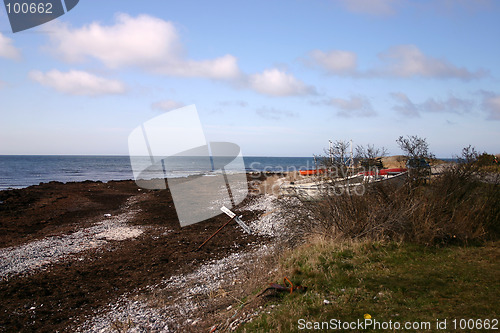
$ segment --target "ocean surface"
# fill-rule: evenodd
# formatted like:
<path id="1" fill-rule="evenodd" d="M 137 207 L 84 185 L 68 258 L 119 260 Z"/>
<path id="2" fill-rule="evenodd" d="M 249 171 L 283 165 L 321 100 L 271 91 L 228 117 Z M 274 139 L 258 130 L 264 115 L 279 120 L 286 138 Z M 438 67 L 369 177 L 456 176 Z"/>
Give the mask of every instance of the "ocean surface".
<path id="1" fill-rule="evenodd" d="M 68 182 L 91 180 L 96 181 L 102 181 L 134 179 L 134 174 L 132 170 L 130 156 L 124 156 L 38 156 L 32 155 L 20 156 L 0 155 L 0 190 L 12 188 L 21 188 L 36 185 L 42 182 L 46 183 L 51 181 Z M 243 157 L 244 164 L 232 163 L 224 170 L 229 173 L 247 171 L 254 172 L 267 171 L 280 172 L 293 171 L 314 168 L 314 161 L 312 157 Z M 148 171 L 144 178 L 155 178 L 163 176 L 178 178 L 196 174 L 208 174 L 213 171 L 207 170 L 205 159 L 198 159 L 194 157 L 181 157 L 176 160 L 170 161 L 167 165 L 163 164 L 156 168 Z M 144 157 L 142 161 L 144 165 L 150 164 L 149 158 Z"/>

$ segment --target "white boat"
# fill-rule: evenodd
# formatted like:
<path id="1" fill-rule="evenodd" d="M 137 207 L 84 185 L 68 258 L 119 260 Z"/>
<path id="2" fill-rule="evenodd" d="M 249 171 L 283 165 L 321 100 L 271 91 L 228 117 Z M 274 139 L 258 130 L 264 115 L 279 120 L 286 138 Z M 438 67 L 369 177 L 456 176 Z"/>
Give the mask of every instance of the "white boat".
<path id="1" fill-rule="evenodd" d="M 383 169 L 378 171 L 364 172 L 358 173 L 352 176 L 330 180 L 323 180 L 319 178 L 314 182 L 309 179 L 300 181 L 283 183 L 280 188 L 281 195 L 296 196 L 304 200 L 317 200 L 326 195 L 330 195 L 334 194 L 338 195 L 346 193 L 352 195 L 363 195 L 368 187 L 379 184 L 394 185 L 400 185 L 404 183 L 408 173 L 406 169 Z M 390 170 L 384 172 L 383 170 Z"/>

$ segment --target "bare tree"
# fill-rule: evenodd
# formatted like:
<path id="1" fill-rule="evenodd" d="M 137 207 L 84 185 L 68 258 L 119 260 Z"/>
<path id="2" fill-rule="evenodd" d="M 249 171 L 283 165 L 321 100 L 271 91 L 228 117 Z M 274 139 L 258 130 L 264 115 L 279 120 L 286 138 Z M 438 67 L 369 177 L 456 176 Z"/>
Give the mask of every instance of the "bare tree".
<path id="1" fill-rule="evenodd" d="M 434 159 L 435 157 L 429 150 L 429 146 L 425 138 L 422 138 L 415 135 L 406 137 L 400 136 L 396 141 L 397 143 L 408 159 Z"/>
<path id="2" fill-rule="evenodd" d="M 404 153 L 407 159 L 407 167 L 409 168 L 410 180 L 419 183 L 428 179 L 430 179 L 431 171 L 430 167 L 427 161 L 436 158 L 430 151 L 428 142 L 424 139 L 415 135 L 406 137 L 400 136 L 396 141 L 400 148 Z"/>
<path id="3" fill-rule="evenodd" d="M 338 140 L 334 142 L 330 141 L 330 146 L 328 149 L 324 149 L 325 156 L 318 156 L 319 160 L 319 164 L 325 167 L 330 170 L 329 176 L 334 178 L 337 177 L 345 177 L 348 171 L 349 155 L 350 144 L 349 141 L 343 140 Z"/>
<path id="4" fill-rule="evenodd" d="M 473 163 L 477 161 L 480 155 L 479 154 L 475 149 L 475 148 L 470 145 L 468 146 L 463 148 L 461 157 L 457 158 L 460 163 L 465 164 L 469 164 Z"/>
<path id="5" fill-rule="evenodd" d="M 368 144 L 366 147 L 359 145 L 356 147 L 356 151 L 354 159 L 356 162 L 360 162 L 362 166 L 370 168 L 374 167 L 381 168 L 383 167 L 381 160 L 381 158 L 387 156 L 387 150 L 383 147 L 377 148 L 373 145 Z"/>

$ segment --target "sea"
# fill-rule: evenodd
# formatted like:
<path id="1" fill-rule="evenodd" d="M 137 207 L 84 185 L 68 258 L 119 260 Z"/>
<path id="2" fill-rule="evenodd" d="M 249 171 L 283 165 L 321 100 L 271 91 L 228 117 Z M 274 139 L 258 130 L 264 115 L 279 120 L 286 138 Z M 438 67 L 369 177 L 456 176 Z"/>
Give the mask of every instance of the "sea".
<path id="1" fill-rule="evenodd" d="M 0 155 L 0 190 L 26 187 L 52 181 L 65 182 L 76 182 L 88 180 L 105 182 L 113 180 L 123 180 L 134 179 L 130 156 L 84 156 L 66 155 L 60 156 L 50 155 Z M 315 167 L 313 157 L 251 157 L 243 157 L 242 163 L 230 164 L 223 170 L 228 173 L 247 172 L 284 172 L 311 169 Z M 153 170 L 146 178 L 157 178 L 159 174 L 172 178 L 187 177 L 191 175 L 208 174 L 217 170 L 207 170 L 205 160 L 191 157 L 186 157 L 171 161 L 168 165 L 160 164 L 161 170 Z M 142 164 L 146 165 L 151 162 L 145 156 Z"/>

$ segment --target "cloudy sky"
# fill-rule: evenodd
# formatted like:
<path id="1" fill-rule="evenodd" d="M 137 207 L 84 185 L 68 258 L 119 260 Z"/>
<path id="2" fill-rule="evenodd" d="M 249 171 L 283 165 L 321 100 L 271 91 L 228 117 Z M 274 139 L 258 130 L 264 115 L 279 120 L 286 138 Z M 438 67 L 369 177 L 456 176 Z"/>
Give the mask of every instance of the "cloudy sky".
<path id="1" fill-rule="evenodd" d="M 352 139 L 356 145 L 370 143 L 388 148 L 390 154 L 400 154 L 395 141 L 401 135 L 416 135 L 427 138 L 433 152 L 439 157 L 452 157 L 470 143 L 480 151 L 500 154 L 500 1 L 448 0 L 425 1 L 395 0 L 179 1 L 83 0 L 71 11 L 54 21 L 23 32 L 12 33 L 4 6 L 0 10 L 0 154 L 98 154 L 127 155 L 127 137 L 133 129 L 151 118 L 185 105 L 196 104 L 208 141 L 230 141 L 240 145 L 244 155 L 265 156 L 309 156 L 322 151 L 330 139 Z"/>

